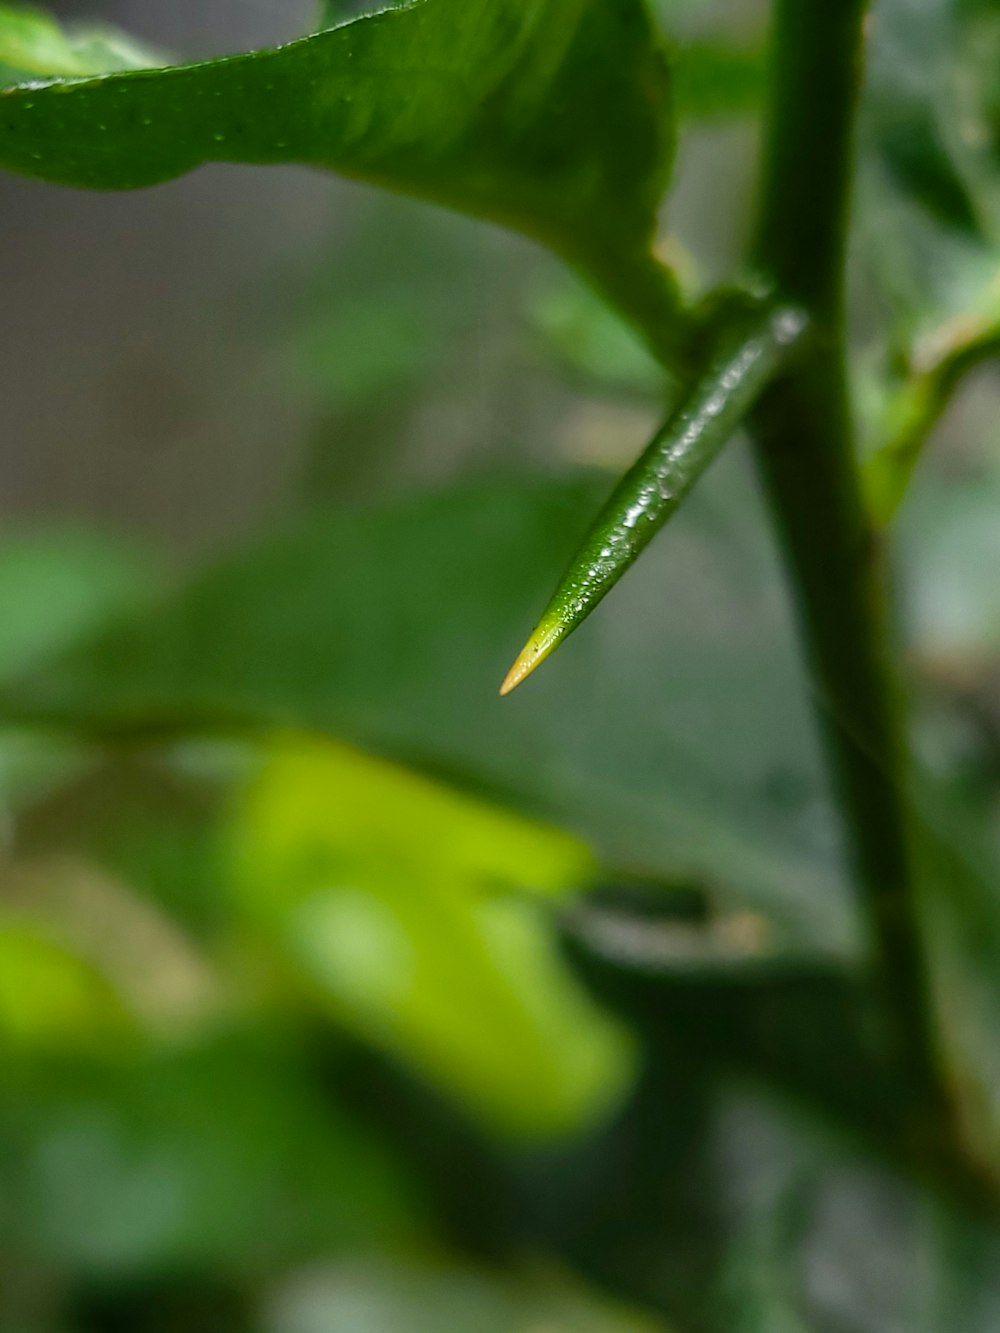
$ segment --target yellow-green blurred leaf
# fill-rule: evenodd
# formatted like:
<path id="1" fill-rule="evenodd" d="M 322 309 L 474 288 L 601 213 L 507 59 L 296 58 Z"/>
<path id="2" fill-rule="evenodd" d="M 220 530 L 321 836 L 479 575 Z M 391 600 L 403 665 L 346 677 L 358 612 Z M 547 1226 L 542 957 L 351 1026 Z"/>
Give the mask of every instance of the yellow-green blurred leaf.
<path id="1" fill-rule="evenodd" d="M 131 1023 L 116 991 L 97 966 L 77 956 L 27 924 L 4 923 L 0 925 L 0 1040 L 22 1045 L 76 1045 L 109 1030 L 128 1031 Z"/>
<path id="2" fill-rule="evenodd" d="M 593 1007 L 563 968 L 547 913 L 518 890 L 562 894 L 585 885 L 593 870 L 586 848 L 566 834 L 502 811 L 344 747 L 317 741 L 280 741 L 239 811 L 234 837 L 235 893 L 258 926 L 278 934 L 291 961 L 342 1024 L 407 1063 L 501 1131 L 529 1136 L 571 1132 L 611 1109 L 628 1084 L 632 1056 L 620 1031 Z"/>
<path id="3" fill-rule="evenodd" d="M 96 77 L 21 84 L 4 90 L 0 137 L 0 163 L 10 170 L 85 189 L 134 189 L 172 179 L 208 162 L 296 163 L 327 168 L 513 227 L 548 245 L 642 317 L 672 323 L 676 296 L 671 279 L 650 254 L 660 202 L 670 177 L 674 144 L 671 80 L 664 44 L 644 0 L 552 0 L 528 6 L 517 0 L 426 0 L 380 11 L 278 47 L 163 69 L 126 69 Z M 655 340 L 672 347 L 674 337 L 661 327 Z M 62 56 L 57 29 L 48 37 Z"/>
<path id="4" fill-rule="evenodd" d="M 102 24 L 63 28 L 45 12 L 32 6 L 0 4 L 0 66 L 20 76 L 47 77 L 86 76 L 161 65 L 164 61 L 157 53 L 115 28 Z M 0 84 L 7 81 L 0 74 Z"/>

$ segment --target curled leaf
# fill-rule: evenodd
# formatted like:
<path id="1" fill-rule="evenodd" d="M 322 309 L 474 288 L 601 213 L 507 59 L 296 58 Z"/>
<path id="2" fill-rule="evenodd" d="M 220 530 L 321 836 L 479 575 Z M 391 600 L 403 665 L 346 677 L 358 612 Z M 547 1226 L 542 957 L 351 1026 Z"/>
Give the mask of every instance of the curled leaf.
<path id="1" fill-rule="evenodd" d="M 508 694 L 528 675 L 594 610 L 679 506 L 806 330 L 804 313 L 792 307 L 759 302 L 739 293 L 728 301 L 713 324 L 702 366 L 671 416 L 616 487 L 587 534 L 537 626 L 503 682 L 500 693 Z"/>

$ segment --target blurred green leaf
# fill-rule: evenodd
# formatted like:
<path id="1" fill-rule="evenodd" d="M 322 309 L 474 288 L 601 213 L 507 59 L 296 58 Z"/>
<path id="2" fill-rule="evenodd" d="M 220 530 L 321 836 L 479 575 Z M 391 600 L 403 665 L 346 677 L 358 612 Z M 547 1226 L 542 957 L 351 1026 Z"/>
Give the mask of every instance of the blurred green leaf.
<path id="1" fill-rule="evenodd" d="M 265 163 L 294 162 L 328 168 L 513 226 L 546 243 L 598 281 L 645 305 L 657 305 L 651 287 L 667 298 L 669 284 L 650 254 L 657 209 L 669 176 L 673 145 L 669 74 L 661 42 L 642 0 L 561 0 L 527 7 L 516 0 L 425 0 L 418 4 L 377 13 L 277 48 L 193 65 L 8 89 L 1 95 L 0 164 L 19 172 L 85 188 L 130 189 L 165 181 L 209 161 Z"/>
<path id="2" fill-rule="evenodd" d="M 27 805 L 56 791 L 88 769 L 93 761 L 88 746 L 73 738 L 42 734 L 29 728 L 24 731 L 0 731 L 0 808 L 5 819 L 12 819 Z"/>
<path id="3" fill-rule="evenodd" d="M 222 1037 L 196 1049 L 159 1051 L 125 1060 L 111 1048 L 102 1059 L 9 1063 L 0 1093 L 0 1172 L 5 1206 L 0 1214 L 0 1235 L 5 1245 L 68 1271 L 115 1276 L 223 1265 L 247 1272 L 304 1259 L 326 1246 L 363 1246 L 406 1241 L 420 1212 L 407 1173 L 340 1109 L 327 1089 L 309 1074 L 285 1036 L 280 1042 L 262 1035 Z"/>
<path id="4" fill-rule="evenodd" d="M 75 921 L 113 916 L 133 922 L 127 934 L 136 936 L 136 967 L 140 974 L 156 977 L 156 959 L 143 958 L 141 945 L 155 945 L 158 933 L 144 929 L 129 898 L 184 935 L 188 953 L 212 953 L 226 937 L 229 915 L 224 886 L 226 850 L 221 828 L 233 792 L 260 763 L 255 748 L 212 740 L 166 747 L 90 748 L 88 766 L 19 799 L 15 822 L 15 839 L 22 875 L 34 867 L 32 894 L 41 906 L 53 898 L 44 882 L 45 869 L 54 859 L 76 875 L 77 884 L 62 883 L 61 911 Z M 166 950 L 166 970 L 180 980 L 188 969 Z M 38 734 L 20 733 L 26 745 L 39 742 Z M 97 902 L 87 901 L 95 890 Z"/>
<path id="5" fill-rule="evenodd" d="M 954 0 L 887 0 L 872 15 L 865 111 L 865 134 L 898 189 L 942 226 L 972 235 L 981 233 L 981 206 L 976 194 L 983 172 L 990 168 L 981 125 L 969 121 L 981 112 L 962 86 L 971 71 L 963 58 L 964 18 L 961 4 Z"/>
<path id="6" fill-rule="evenodd" d="M 367 399 L 413 385 L 432 369 L 438 349 L 425 326 L 425 312 L 414 294 L 381 290 L 323 312 L 300 336 L 299 348 L 301 379 L 341 403 Z"/>
<path id="7" fill-rule="evenodd" d="M 42 10 L 31 6 L 0 4 L 0 84 L 20 82 L 27 78 L 70 77 L 88 76 L 131 69 L 155 67 L 166 63 L 158 53 L 109 25 L 91 25 L 63 28 Z"/>
<path id="8" fill-rule="evenodd" d="M 995 348 L 1000 321 L 1000 169 L 997 112 L 1000 18 L 995 5 L 971 0 L 891 0 L 873 13 L 871 75 L 864 137 L 868 157 L 861 237 L 870 248 L 869 269 L 887 296 L 891 364 L 874 429 L 889 445 L 871 460 L 874 500 L 890 510 L 925 439 L 964 374 Z M 954 772 L 923 780 L 910 797 L 919 841 L 925 940 L 932 967 L 942 1057 L 955 1097 L 967 1151 L 995 1181 L 1000 1153 L 1000 1104 L 997 1100 L 1000 934 L 996 886 L 1000 879 L 993 788 L 984 781 L 981 794 L 957 790 Z M 953 700 L 953 726 L 980 728 L 988 746 L 991 680 L 998 647 L 998 604 L 990 572 L 995 563 L 998 490 L 995 465 L 988 449 L 992 408 L 973 414 L 972 465 L 956 452 L 948 471 L 915 488 L 901 519 L 899 539 L 912 655 L 928 693 Z M 929 1327 L 954 1321 L 953 1311 L 930 1320 Z"/>
<path id="9" fill-rule="evenodd" d="M 937 1274 L 933 1298 L 926 1305 L 918 1325 L 919 1333 L 935 1333 L 938 1328 L 953 1328 L 960 1333 L 989 1333 L 1000 1324 L 1000 1239 L 995 1228 L 978 1218 L 942 1211 L 935 1219 L 933 1260 Z"/>
<path id="10" fill-rule="evenodd" d="M 666 1047 L 688 1077 L 710 1083 L 720 1075 L 758 1080 L 774 1095 L 789 1097 L 832 1125 L 862 1137 L 870 1150 L 904 1160 L 916 1098 L 861 969 L 787 955 L 763 955 L 752 947 L 756 922 L 746 915 L 729 922 L 682 922 L 670 916 L 670 898 L 660 894 L 659 911 L 631 912 L 608 892 L 595 905 L 587 898 L 565 920 L 566 946 L 579 975 L 605 1007 L 622 1016 L 654 1048 Z"/>
<path id="11" fill-rule="evenodd" d="M 512 643 L 544 596 L 607 485 L 602 479 L 488 481 L 395 500 L 373 510 L 324 513 L 197 576 L 183 594 L 8 691 L 0 706 L 10 715 L 155 729 L 241 723 L 306 726 L 483 785 L 581 833 L 606 862 L 670 876 L 690 876 L 768 912 L 779 935 L 827 954 L 853 948 L 852 916 L 838 876 L 815 737 L 774 562 L 740 461 L 726 458 L 687 506 L 617 600 L 580 633 L 546 679 L 504 702 L 494 695 Z"/>
<path id="12" fill-rule="evenodd" d="M 280 879 L 275 863 L 286 869 L 289 857 L 300 858 L 308 869 L 328 839 L 338 858 L 348 856 L 387 875 L 397 863 L 415 870 L 432 870 L 443 890 L 464 901 L 511 888 L 554 897 L 588 886 L 595 868 L 587 848 L 576 838 L 354 750 L 328 742 L 291 740 L 273 747 L 264 774 L 257 780 L 247 813 L 253 846 L 246 868 L 268 866 L 265 882 Z M 271 900 L 275 884 L 266 887 L 266 901 Z M 300 890 L 290 884 L 287 891 L 297 898 Z"/>
<path id="13" fill-rule="evenodd" d="M 922 765 L 908 792 L 917 845 L 924 936 L 931 967 L 941 1055 L 958 1108 L 967 1150 L 993 1180 L 1000 1180 L 1000 848 L 996 815 L 997 664 L 1000 660 L 1000 605 L 994 573 L 1000 553 L 1000 470 L 983 443 L 992 428 L 995 408 L 989 397 L 971 415 L 967 428 L 975 457 L 929 466 L 928 475 L 917 483 L 899 520 L 897 544 L 907 639 L 914 679 Z"/>
<path id="14" fill-rule="evenodd" d="M 932 1303 L 943 1274 L 924 1220 L 935 1211 L 932 1197 L 895 1176 L 877 1161 L 858 1154 L 851 1144 L 804 1115 L 794 1105 L 762 1094 L 751 1086 L 736 1083 L 724 1088 L 718 1102 L 717 1172 L 729 1177 L 721 1187 L 727 1225 L 726 1246 L 718 1277 L 713 1327 L 733 1333 L 811 1333 L 832 1328 L 848 1333 L 901 1333 L 923 1328 L 924 1313 Z"/>
<path id="15" fill-rule="evenodd" d="M 926 667 L 946 679 L 972 678 L 991 667 L 1000 654 L 1000 588 L 994 575 L 1000 555 L 1000 469 L 985 456 L 979 465 L 962 474 L 915 489 L 900 527 L 900 546 L 905 562 L 909 627 L 915 652 Z"/>
<path id="16" fill-rule="evenodd" d="M 45 533 L 41 531 L 28 535 L 6 537 L 0 544 L 0 624 L 4 625 L 0 645 L 0 680 L 28 672 L 39 662 L 143 603 L 157 585 L 151 561 L 126 545 L 106 536 L 69 531 Z"/>
<path id="17" fill-rule="evenodd" d="M 440 394 L 452 386 L 462 364 L 463 349 L 479 344 L 510 273 L 498 272 L 484 252 L 482 231 L 457 217 L 430 214 L 419 208 L 371 196 L 361 209 L 356 231 L 348 240 L 338 237 L 319 274 L 312 256 L 302 270 L 294 324 L 291 371 L 297 384 L 337 409 L 367 409 L 363 424 L 373 436 L 379 430 L 371 409 L 385 407 L 402 398 Z M 366 440 L 366 454 L 387 443 L 377 438 Z M 440 281 L 447 270 L 449 282 Z"/>
<path id="18" fill-rule="evenodd" d="M 870 57 L 861 124 L 860 206 L 855 212 L 855 256 L 868 321 L 874 328 L 872 372 L 862 401 L 871 460 L 869 487 L 874 512 L 882 522 L 892 515 L 930 433 L 966 372 L 991 349 L 1000 328 L 1000 156 L 997 152 L 995 55 L 1000 52 L 1000 26 L 995 9 L 955 0 L 887 0 L 871 14 Z M 985 351 L 966 355 L 962 349 L 976 343 Z"/>
<path id="19" fill-rule="evenodd" d="M 51 939 L 51 934 L 27 922 L 0 918 L 0 1041 L 9 1054 L 10 1046 L 51 1046 L 68 1050 L 92 1043 L 100 1036 L 122 1038 L 133 1025 L 118 993 L 99 967 Z"/>
<path id="20" fill-rule="evenodd" d="M 318 742 L 279 744 L 250 794 L 235 831 L 235 893 L 271 939 L 276 932 L 296 964 L 347 1027 L 421 1070 L 499 1128 L 527 1135 L 566 1133 L 605 1113 L 618 1100 L 632 1070 L 628 1042 L 573 987 L 558 958 L 550 922 L 509 892 L 515 889 L 562 893 L 585 886 L 593 871 L 588 853 L 576 840 L 350 750 Z"/>
<path id="21" fill-rule="evenodd" d="M 950 0 L 887 0 L 873 12 L 869 40 L 869 69 L 863 108 L 861 146 L 864 207 L 856 211 L 861 239 L 873 247 L 871 270 L 876 282 L 883 284 L 907 338 L 934 330 L 947 317 L 980 311 L 984 297 L 996 308 L 996 276 L 1000 266 L 1000 167 L 994 112 L 998 80 L 990 53 L 1000 51 L 1000 25 L 994 9 Z"/>
<path id="22" fill-rule="evenodd" d="M 216 1021 L 220 1005 L 216 978 L 206 959 L 160 911 L 82 857 L 65 854 L 10 862 L 4 867 L 0 909 L 0 926 L 32 932 L 75 960 L 81 969 L 93 969 L 114 998 L 121 1026 L 128 1026 L 137 1034 L 179 1038 Z M 31 1004 L 32 987 L 26 987 L 25 1003 Z M 44 1000 L 40 990 L 35 1000 L 44 1011 Z"/>
<path id="23" fill-rule="evenodd" d="M 30 535 L 8 535 L 0 544 L 0 680 L 28 673 L 40 662 L 142 604 L 160 583 L 150 559 L 125 544 L 108 537 L 80 531 L 38 531 Z M 60 738 L 7 731 L 0 735 L 0 802 L 6 813 L 58 786 L 85 768 L 90 761 L 84 748 Z"/>
<path id="24" fill-rule="evenodd" d="M 617 1333 L 667 1333 L 662 1324 L 590 1293 L 557 1274 L 511 1275 L 455 1265 L 419 1263 L 364 1257 L 293 1276 L 276 1294 L 263 1326 L 264 1333 L 327 1333 L 334 1328 L 342 1333 L 458 1333 L 458 1329 L 483 1333 Z"/>
<path id="25" fill-rule="evenodd" d="M 639 396 L 645 399 L 661 400 L 664 394 L 664 372 L 627 324 L 610 307 L 587 288 L 567 274 L 552 282 L 537 294 L 528 312 L 547 345 L 546 350 L 554 354 L 571 373 L 602 388 Z"/>
<path id="26" fill-rule="evenodd" d="M 920 369 L 948 330 L 949 322 L 966 318 L 996 320 L 1000 301 L 1000 250 L 981 236 L 946 227 L 893 186 L 882 168 L 869 164 L 861 178 L 866 201 L 858 237 L 858 254 L 884 305 L 883 357 L 889 374 L 898 379 Z"/>
<path id="27" fill-rule="evenodd" d="M 766 88 L 767 62 L 763 46 L 744 46 L 728 43 L 721 39 L 704 39 L 683 43 L 677 51 L 675 75 L 677 112 L 679 120 L 725 120 L 757 114 L 762 107 Z"/>
<path id="28" fill-rule="evenodd" d="M 941 761 L 948 748 L 939 742 L 910 793 L 916 853 L 914 857 L 934 1009 L 938 1027 L 937 1049 L 944 1077 L 954 1101 L 961 1148 L 988 1190 L 1000 1187 L 1000 884 L 1000 829 L 996 823 L 996 773 L 975 781 L 953 759 Z"/>

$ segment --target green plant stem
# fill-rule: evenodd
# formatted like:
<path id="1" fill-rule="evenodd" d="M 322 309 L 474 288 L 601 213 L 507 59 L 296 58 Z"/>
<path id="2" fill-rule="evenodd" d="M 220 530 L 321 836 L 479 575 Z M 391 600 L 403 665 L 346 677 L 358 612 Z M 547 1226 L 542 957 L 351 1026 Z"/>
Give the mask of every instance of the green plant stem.
<path id="1" fill-rule="evenodd" d="M 886 629 L 887 615 L 879 546 L 865 516 L 847 392 L 843 306 L 845 247 L 852 172 L 855 113 L 862 59 L 865 0 L 775 0 L 772 98 L 754 262 L 780 295 L 807 311 L 813 329 L 797 360 L 763 397 L 753 420 L 758 465 L 787 560 L 803 639 L 816 682 L 821 722 L 857 880 L 877 950 L 882 991 L 900 1053 L 916 1090 L 928 1133 L 949 1119 L 948 1100 L 938 1073 L 926 961 L 921 938 L 903 792 L 905 751 Z"/>

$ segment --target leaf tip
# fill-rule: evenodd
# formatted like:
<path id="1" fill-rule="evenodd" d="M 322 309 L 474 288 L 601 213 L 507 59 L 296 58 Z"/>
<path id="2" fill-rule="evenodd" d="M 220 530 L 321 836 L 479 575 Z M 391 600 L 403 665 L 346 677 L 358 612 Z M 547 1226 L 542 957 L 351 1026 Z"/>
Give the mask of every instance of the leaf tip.
<path id="1" fill-rule="evenodd" d="M 502 697 L 509 694 L 549 656 L 567 632 L 562 624 L 546 618 L 537 627 L 514 662 L 501 685 L 499 693 Z"/>

